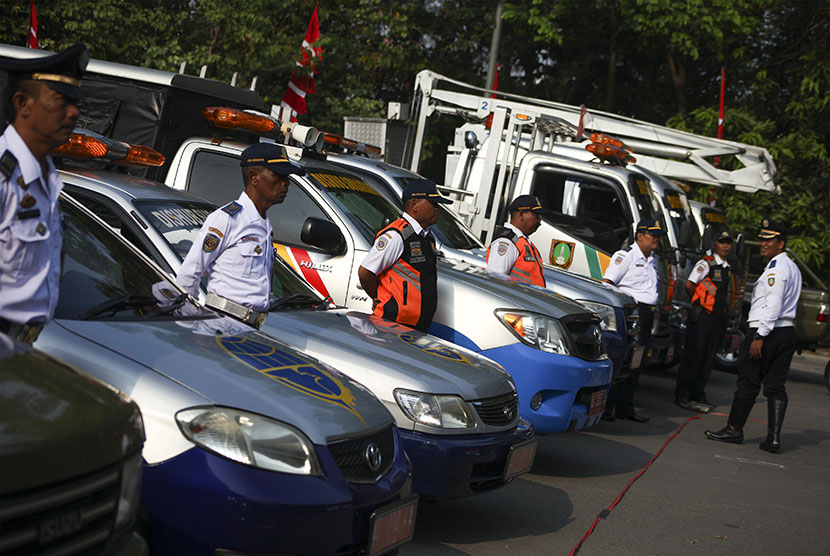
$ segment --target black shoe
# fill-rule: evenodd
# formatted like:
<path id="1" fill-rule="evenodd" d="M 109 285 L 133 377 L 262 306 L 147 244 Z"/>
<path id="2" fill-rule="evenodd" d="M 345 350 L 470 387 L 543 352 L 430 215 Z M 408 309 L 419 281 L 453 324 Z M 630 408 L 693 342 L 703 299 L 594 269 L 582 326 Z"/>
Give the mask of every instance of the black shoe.
<path id="1" fill-rule="evenodd" d="M 759 444 L 759 449 L 772 453 L 780 453 L 780 441 L 775 441 L 771 436 L 767 436 L 765 440 Z"/>
<path id="2" fill-rule="evenodd" d="M 614 422 L 616 420 L 614 416 L 613 415 L 603 414 L 602 413 L 601 418 L 604 421 L 610 422 Z"/>
<path id="3" fill-rule="evenodd" d="M 706 430 L 705 435 L 708 439 L 719 441 L 739 444 L 743 442 L 743 433 L 741 428 L 733 427 L 732 425 L 728 425 L 719 431 Z"/>
<path id="4" fill-rule="evenodd" d="M 781 448 L 780 441 L 781 430 L 788 402 L 774 399 L 768 399 L 768 433 L 764 442 L 759 445 L 759 449 L 772 453 L 779 453 Z"/>
<path id="5" fill-rule="evenodd" d="M 641 414 L 633 413 L 631 415 L 623 416 L 617 416 L 618 419 L 628 420 L 640 423 L 644 423 L 649 421 L 650 417 L 639 415 Z"/>

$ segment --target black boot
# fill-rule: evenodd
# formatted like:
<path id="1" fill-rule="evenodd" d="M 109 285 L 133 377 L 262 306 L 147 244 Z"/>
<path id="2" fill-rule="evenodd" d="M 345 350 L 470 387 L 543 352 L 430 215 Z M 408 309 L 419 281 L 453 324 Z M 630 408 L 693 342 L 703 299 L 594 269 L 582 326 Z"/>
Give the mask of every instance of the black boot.
<path id="1" fill-rule="evenodd" d="M 768 433 L 765 441 L 760 444 L 759 448 L 771 453 L 780 453 L 780 435 L 787 405 L 787 401 L 776 399 L 768 399 Z"/>
<path id="2" fill-rule="evenodd" d="M 706 437 L 713 440 L 738 444 L 743 442 L 743 434 L 742 430 L 755 402 L 748 402 L 734 398 L 728 420 L 728 425 L 719 431 L 705 430 Z"/>

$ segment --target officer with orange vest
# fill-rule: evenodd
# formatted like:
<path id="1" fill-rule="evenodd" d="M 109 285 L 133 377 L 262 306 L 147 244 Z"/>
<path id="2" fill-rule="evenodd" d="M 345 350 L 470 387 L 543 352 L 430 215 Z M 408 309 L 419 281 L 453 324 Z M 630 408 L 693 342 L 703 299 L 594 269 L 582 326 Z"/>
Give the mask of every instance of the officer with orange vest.
<path id="1" fill-rule="evenodd" d="M 513 200 L 507 207 L 511 219 L 496 235 L 487 252 L 487 271 L 501 276 L 510 277 L 522 282 L 544 287 L 543 261 L 537 247 L 527 238 L 538 229 L 541 223 L 541 214 L 552 212 L 542 207 L 537 197 L 530 195 L 521 195 Z"/>
<path id="2" fill-rule="evenodd" d="M 727 231 L 722 231 L 714 239 L 711 252 L 697 261 L 685 285 L 687 291 L 691 297 L 691 307 L 686 332 L 686 337 L 683 358 L 678 371 L 675 393 L 675 401 L 680 407 L 694 411 L 708 412 L 709 403 L 706 397 L 704 389 L 711 373 L 711 367 L 717 347 L 722 342 L 727 322 L 728 297 L 731 285 L 730 266 L 726 259 L 732 248 L 733 240 Z"/>
<path id="3" fill-rule="evenodd" d="M 365 292 L 372 297 L 374 314 L 381 318 L 409 326 L 424 332 L 428 330 L 437 307 L 437 280 L 435 240 L 428 228 L 437 222 L 439 214 L 438 204 L 450 204 L 454 201 L 440 195 L 434 182 L 424 179 L 416 179 L 407 184 L 402 195 L 404 210 L 402 217 L 393 222 L 379 232 L 372 247 L 358 270 L 358 277 Z"/>

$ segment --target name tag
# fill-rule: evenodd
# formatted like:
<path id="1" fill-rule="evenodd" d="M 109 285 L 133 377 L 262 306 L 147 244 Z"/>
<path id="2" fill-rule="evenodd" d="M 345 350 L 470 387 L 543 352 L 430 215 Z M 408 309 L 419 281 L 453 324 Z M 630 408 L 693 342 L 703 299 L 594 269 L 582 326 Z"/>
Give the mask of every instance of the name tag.
<path id="1" fill-rule="evenodd" d="M 722 280 L 722 270 L 720 269 L 715 269 L 713 274 L 713 278 L 712 278 L 714 282 L 721 282 Z"/>

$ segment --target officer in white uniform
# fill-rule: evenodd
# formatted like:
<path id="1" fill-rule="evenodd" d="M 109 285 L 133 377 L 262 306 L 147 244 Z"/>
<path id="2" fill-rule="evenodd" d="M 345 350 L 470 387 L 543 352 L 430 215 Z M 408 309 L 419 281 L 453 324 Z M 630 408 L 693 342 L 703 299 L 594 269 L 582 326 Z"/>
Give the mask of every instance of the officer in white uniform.
<path id="1" fill-rule="evenodd" d="M 741 346 L 738 363 L 738 379 L 727 426 L 719 431 L 704 431 L 709 439 L 740 444 L 743 440 L 743 428 L 753 407 L 762 383 L 768 406 L 768 434 L 758 448 L 773 453 L 780 452 L 780 435 L 788 400 L 785 385 L 795 347 L 795 334 L 793 326 L 802 284 L 801 273 L 786 253 L 786 243 L 789 230 L 771 219 L 766 218 L 761 221 L 760 244 L 761 256 L 770 259 L 754 286 L 748 320 L 749 330 Z"/>
<path id="2" fill-rule="evenodd" d="M 638 223 L 635 242 L 625 249 L 615 252 L 603 277 L 604 282 L 614 285 L 622 292 L 632 296 L 638 303 L 641 345 L 648 345 L 650 338 L 655 308 L 658 298 L 658 277 L 653 253 L 657 248 L 663 231 L 656 219 L 643 219 Z M 639 378 L 639 369 L 635 369 L 622 381 L 612 384 L 609 394 L 608 402 L 602 418 L 608 421 L 614 421 L 614 417 L 644 423 L 651 418 L 639 414 L 635 411 L 633 400 Z"/>
<path id="3" fill-rule="evenodd" d="M 27 343 L 33 343 L 43 326 L 52 319 L 58 300 L 61 265 L 62 232 L 58 198 L 63 186 L 48 153 L 68 140 L 80 114 L 76 103 L 80 96 L 80 81 L 90 56 L 85 46 L 78 44 L 50 56 L 25 60 L 2 59 L 0 67 L 9 74 L 9 83 L 4 92 L 3 114 L 8 123 L 0 139 L 0 294 L 0 331 Z"/>
<path id="4" fill-rule="evenodd" d="M 258 143 L 247 148 L 242 152 L 241 163 L 245 188 L 238 199 L 211 213 L 201 228 L 199 235 L 184 260 L 177 276 L 177 282 L 193 296 L 198 297 L 202 274 L 207 276 L 207 305 L 253 326 L 260 328 L 268 312 L 274 251 L 272 245 L 272 228 L 266 214 L 269 207 L 283 202 L 288 191 L 289 175 L 306 173 L 301 167 L 289 159 L 284 148 L 270 143 Z"/>

